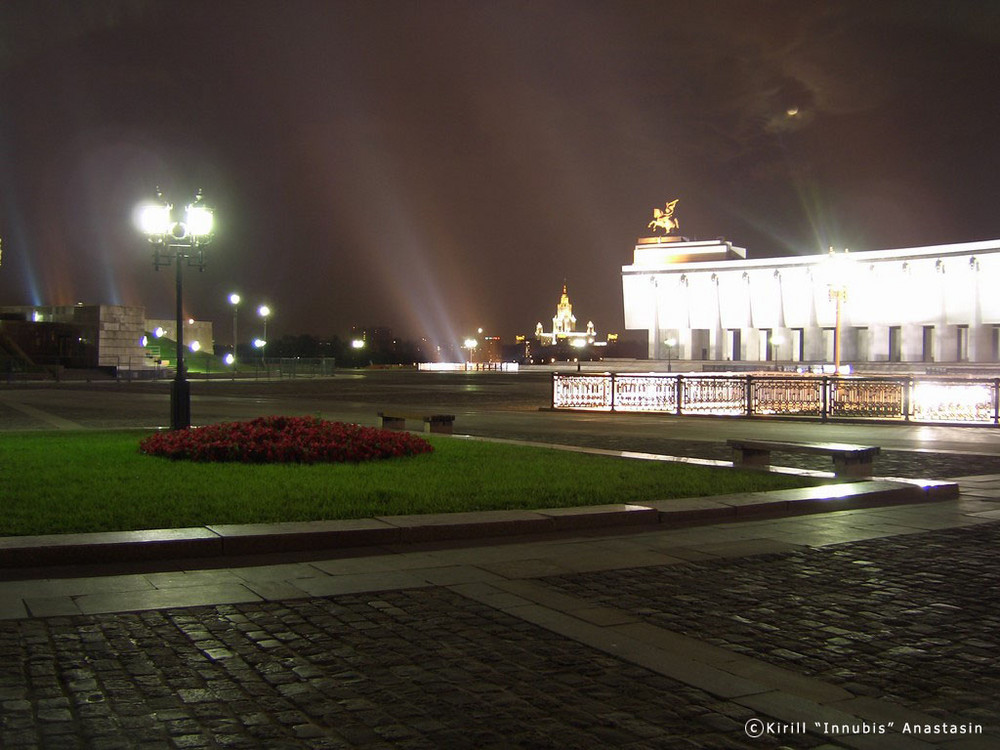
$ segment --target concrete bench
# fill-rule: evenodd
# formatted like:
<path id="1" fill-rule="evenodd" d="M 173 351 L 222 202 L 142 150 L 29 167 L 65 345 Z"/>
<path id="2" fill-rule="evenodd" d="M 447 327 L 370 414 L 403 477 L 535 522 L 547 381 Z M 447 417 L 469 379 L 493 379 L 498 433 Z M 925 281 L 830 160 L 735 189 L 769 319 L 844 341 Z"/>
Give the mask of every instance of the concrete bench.
<path id="1" fill-rule="evenodd" d="M 728 440 L 727 444 L 732 448 L 734 466 L 752 468 L 767 468 L 770 464 L 770 455 L 771 451 L 832 456 L 835 476 L 852 477 L 872 477 L 873 458 L 880 453 L 880 448 L 876 446 L 868 446 L 840 443 L 813 443 L 749 440 Z"/>
<path id="2" fill-rule="evenodd" d="M 391 430 L 406 430 L 406 420 L 423 421 L 423 432 L 443 434 L 452 434 L 455 416 L 446 414 L 418 414 L 393 411 L 378 412 L 378 427 Z"/>

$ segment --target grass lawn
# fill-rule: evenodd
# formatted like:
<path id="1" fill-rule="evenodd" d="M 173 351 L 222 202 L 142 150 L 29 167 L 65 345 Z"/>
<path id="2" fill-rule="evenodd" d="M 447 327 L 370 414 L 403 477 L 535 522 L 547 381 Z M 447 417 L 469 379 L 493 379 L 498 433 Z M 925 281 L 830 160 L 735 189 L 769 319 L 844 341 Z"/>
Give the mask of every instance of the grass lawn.
<path id="1" fill-rule="evenodd" d="M 260 465 L 179 462 L 141 454 L 137 444 L 147 431 L 0 433 L 0 536 L 196 526 L 220 523 L 245 523 L 360 518 L 387 515 L 502 509 L 527 509 L 646 501 L 788 488 L 816 483 L 800 477 L 579 454 L 562 451 L 433 436 L 434 453 L 358 464 Z"/>

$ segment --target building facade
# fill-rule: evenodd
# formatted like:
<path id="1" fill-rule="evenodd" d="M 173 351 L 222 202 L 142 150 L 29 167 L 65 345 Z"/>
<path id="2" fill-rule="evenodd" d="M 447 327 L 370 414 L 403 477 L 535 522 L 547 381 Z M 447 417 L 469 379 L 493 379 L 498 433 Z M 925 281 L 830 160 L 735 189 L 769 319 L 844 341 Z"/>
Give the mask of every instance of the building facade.
<path id="1" fill-rule="evenodd" d="M 156 367 L 156 342 L 146 340 L 146 334 L 161 329 L 159 334 L 175 340 L 176 322 L 171 320 L 147 320 L 144 307 L 135 306 L 75 304 L 67 306 L 20 305 L 14 306 L 0 306 L 0 353 L 38 365 L 56 365 L 72 368 L 113 368 L 117 370 L 144 370 Z M 183 325 L 187 346 L 197 339 L 205 350 L 211 352 L 213 344 L 213 327 L 211 322 L 189 320 Z"/>
<path id="2" fill-rule="evenodd" d="M 79 304 L 67 306 L 0 306 L 0 315 L 11 321 L 24 321 L 20 326 L 11 325 L 11 333 L 23 353 L 36 364 L 57 365 L 88 368 L 105 367 L 133 370 L 150 367 L 141 340 L 145 329 L 145 308 L 116 305 L 92 305 Z"/>
<path id="3" fill-rule="evenodd" d="M 993 363 L 1000 360 L 1000 240 L 900 249 L 747 260 L 745 251 L 722 240 L 694 242 L 679 237 L 642 238 L 634 248 L 633 263 L 622 268 L 625 327 L 649 331 L 649 357 L 739 362 L 833 363 L 836 332 L 839 328 L 840 362 L 857 364 L 895 362 Z"/>

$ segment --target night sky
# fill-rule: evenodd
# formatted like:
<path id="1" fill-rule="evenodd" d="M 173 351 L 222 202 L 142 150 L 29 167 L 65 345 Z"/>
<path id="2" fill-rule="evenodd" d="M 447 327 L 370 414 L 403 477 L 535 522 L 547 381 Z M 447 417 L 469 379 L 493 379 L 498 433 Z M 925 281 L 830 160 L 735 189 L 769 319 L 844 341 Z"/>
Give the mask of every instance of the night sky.
<path id="1" fill-rule="evenodd" d="M 181 206 L 201 187 L 216 211 L 218 231 L 205 272 L 185 275 L 185 313 L 216 322 L 216 338 L 229 340 L 231 290 L 245 297 L 240 329 L 254 334 L 248 305 L 271 304 L 270 339 L 286 334 L 347 335 L 351 326 L 390 326 L 401 336 L 459 341 L 478 327 L 507 338 L 550 322 L 565 279 L 581 328 L 592 319 L 601 333 L 623 329 L 620 270 L 656 208 L 677 197 L 681 234 L 696 240 L 723 236 L 755 257 L 814 253 L 832 246 L 863 250 L 1000 238 L 1000 2 L 985 1 L 589 1 L 169 0 L 4 0 L 0 5 L 0 304 L 142 303 L 151 318 L 173 315 L 173 270 L 153 271 L 148 245 L 131 224 L 133 207 L 159 187 Z"/>

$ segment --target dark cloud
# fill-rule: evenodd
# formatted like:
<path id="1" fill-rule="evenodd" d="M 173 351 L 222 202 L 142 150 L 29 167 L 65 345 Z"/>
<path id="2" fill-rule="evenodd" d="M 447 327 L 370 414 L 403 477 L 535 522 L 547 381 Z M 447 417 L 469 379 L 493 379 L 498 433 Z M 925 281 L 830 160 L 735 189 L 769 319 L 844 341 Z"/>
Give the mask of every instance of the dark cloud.
<path id="1" fill-rule="evenodd" d="M 885 247 L 996 237 L 995 202 L 1000 104 L 992 89 L 999 67 L 1000 5 L 976 2 L 629 2 L 625 0 L 545 2 L 386 1 L 58 2 L 16 0 L 0 5 L 0 231 L 5 241 L 0 291 L 4 301 L 116 301 L 146 304 L 155 314 L 170 314 L 170 278 L 153 274 L 128 219 L 133 204 L 159 184 L 182 197 L 203 185 L 217 206 L 220 228 L 209 269 L 191 283 L 190 313 L 223 320 L 228 288 L 273 302 L 277 331 L 341 334 L 353 323 L 390 325 L 407 333 L 459 334 L 481 324 L 510 336 L 550 317 L 565 277 L 579 313 L 607 330 L 621 327 L 619 271 L 654 207 L 676 196 L 685 234 L 727 237 L 758 255 L 814 252 L 828 244 Z"/>

